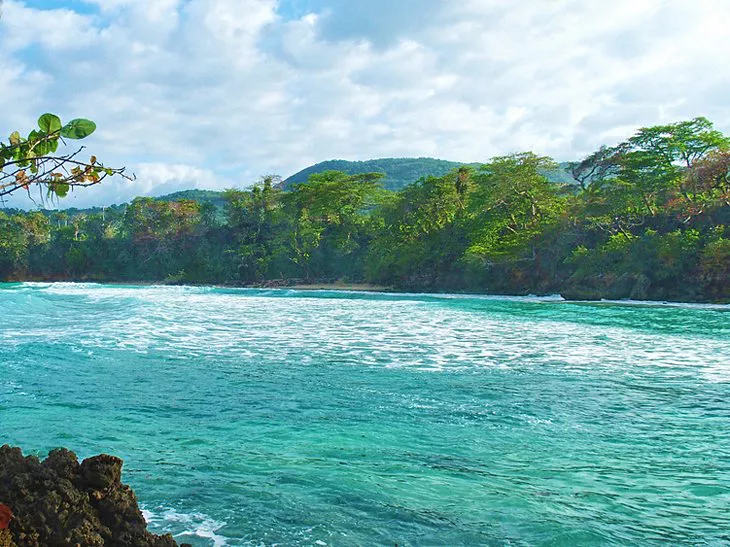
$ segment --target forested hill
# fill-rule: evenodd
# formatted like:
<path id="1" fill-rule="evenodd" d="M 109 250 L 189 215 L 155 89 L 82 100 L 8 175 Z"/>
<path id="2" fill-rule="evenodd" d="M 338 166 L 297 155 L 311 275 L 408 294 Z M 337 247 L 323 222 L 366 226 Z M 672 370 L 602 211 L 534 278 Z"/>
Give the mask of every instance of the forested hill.
<path id="1" fill-rule="evenodd" d="M 313 165 L 291 176 L 280 183 L 279 188 L 285 190 L 291 190 L 294 184 L 306 183 L 310 176 L 329 171 L 337 171 L 352 175 L 371 173 L 384 173 L 384 177 L 380 182 L 386 190 L 399 191 L 422 178 L 431 177 L 440 178 L 462 165 L 479 166 L 475 163 L 467 164 L 432 158 L 387 158 L 362 161 L 330 160 Z M 158 201 L 171 202 L 182 200 L 192 200 L 201 204 L 209 204 L 222 211 L 226 203 L 225 192 L 221 191 L 194 189 L 187 189 L 153 198 Z M 63 208 L 64 212 L 71 217 L 81 214 L 100 214 L 105 211 L 124 211 L 128 204 L 122 203 L 106 207 L 74 208 Z M 567 164 L 560 164 L 558 169 L 545 170 L 543 173 L 550 182 L 561 184 L 575 184 L 569 172 Z M 3 212 L 9 215 L 18 214 L 19 210 L 4 208 Z M 49 216 L 54 211 L 45 211 Z"/>
<path id="2" fill-rule="evenodd" d="M 193 200 L 202 203 L 209 203 L 217 207 L 222 207 L 225 205 L 226 201 L 224 197 L 224 192 L 209 190 L 192 189 L 188 190 L 183 190 L 155 198 L 160 201 L 172 202 L 182 200 Z"/>
<path id="3" fill-rule="evenodd" d="M 399 191 L 411 184 L 425 177 L 442 177 L 454 169 L 464 165 L 476 167 L 479 163 L 463 163 L 431 158 L 384 158 L 364 161 L 330 160 L 313 165 L 289 177 L 282 182 L 281 189 L 288 190 L 295 184 L 306 183 L 311 175 L 331 171 L 337 171 L 353 175 L 369 173 L 382 173 L 386 176 L 380 181 L 386 190 Z M 567 184 L 571 184 L 575 182 L 568 171 L 568 165 L 562 162 L 557 169 L 546 170 L 543 174 L 552 182 Z"/>
<path id="4" fill-rule="evenodd" d="M 467 164 L 432 158 L 384 158 L 362 161 L 332 160 L 321 162 L 296 173 L 283 181 L 281 187 L 286 190 L 290 189 L 292 185 L 306 182 L 311 175 L 329 171 L 338 171 L 353 175 L 369 173 L 381 173 L 385 175 L 381 182 L 386 189 L 396 191 L 403 189 L 407 185 L 429 176 L 441 177 L 454 169 Z"/>

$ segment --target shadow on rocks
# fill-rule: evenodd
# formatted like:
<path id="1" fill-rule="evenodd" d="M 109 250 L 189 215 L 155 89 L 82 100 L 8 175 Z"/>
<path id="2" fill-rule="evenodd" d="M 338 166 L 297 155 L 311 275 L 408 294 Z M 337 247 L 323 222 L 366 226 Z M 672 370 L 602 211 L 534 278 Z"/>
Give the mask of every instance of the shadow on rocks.
<path id="1" fill-rule="evenodd" d="M 0 447 L 0 503 L 12 510 L 12 517 L 6 530 L 0 530 L 0 547 L 30 547 L 63 546 L 96 547 L 109 546 L 169 547 L 178 546 L 170 534 L 159 536 L 149 532 L 133 491 L 121 482 L 123 460 L 109 455 L 101 455 L 87 459 L 79 464 L 75 453 L 65 449 L 53 450 L 42 463 L 36 456 L 24 457 L 20 449 L 7 446 Z"/>

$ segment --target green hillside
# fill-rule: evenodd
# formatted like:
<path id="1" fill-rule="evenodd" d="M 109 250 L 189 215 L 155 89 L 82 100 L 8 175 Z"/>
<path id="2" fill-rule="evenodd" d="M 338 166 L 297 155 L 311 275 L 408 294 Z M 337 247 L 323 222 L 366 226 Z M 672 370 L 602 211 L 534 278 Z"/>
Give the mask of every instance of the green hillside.
<path id="1" fill-rule="evenodd" d="M 185 199 L 193 200 L 202 203 L 210 203 L 217 207 L 222 207 L 225 205 L 225 201 L 223 197 L 223 192 L 219 191 L 194 189 L 190 189 L 176 192 L 155 198 L 156 200 L 163 201 L 177 201 Z"/>
<path id="2" fill-rule="evenodd" d="M 478 166 L 478 163 L 463 163 L 431 158 L 386 158 L 363 161 L 331 160 L 312 165 L 287 178 L 280 186 L 287 191 L 295 184 L 305 183 L 311 175 L 327 171 L 341 171 L 351 175 L 376 172 L 386 175 L 382 181 L 384 188 L 395 191 L 401 190 L 406 186 L 422 178 L 430 176 L 441 177 L 454 169 L 464 165 Z M 543 174 L 552 182 L 560 184 L 576 184 L 567 169 L 567 163 L 561 163 L 559 169 L 547 171 Z"/>
<path id="3" fill-rule="evenodd" d="M 327 171 L 341 171 L 351 175 L 376 172 L 385 174 L 382 185 L 388 190 L 399 191 L 408 185 L 425 177 L 440 177 L 463 165 L 479 166 L 475 163 L 467 164 L 432 158 L 387 158 L 362 161 L 330 160 L 313 165 L 285 179 L 279 186 L 285 190 L 291 190 L 293 185 L 306 182 L 311 175 Z M 154 200 L 168 202 L 188 199 L 203 203 L 210 203 L 221 212 L 225 205 L 224 192 L 210 190 L 188 189 L 161 196 L 155 197 Z M 128 204 L 124 203 L 104 207 L 74 208 L 64 208 L 65 213 L 72 217 L 81 214 L 98 214 L 104 211 L 123 211 Z M 567 163 L 561 163 L 559 169 L 542 173 L 552 182 L 559 184 L 576 184 L 569 172 Z M 14 209 L 4 209 L 5 214 L 16 214 Z M 46 211 L 49 216 L 55 211 Z"/>
<path id="4" fill-rule="evenodd" d="M 310 175 L 328 171 L 341 171 L 351 175 L 376 172 L 386 174 L 382 181 L 384 188 L 398 191 L 407 185 L 427 176 L 441 177 L 450 171 L 464 164 L 450 161 L 431 158 L 386 158 L 363 161 L 330 160 L 313 165 L 287 178 L 282 184 L 283 189 L 289 189 L 292 185 L 306 182 Z"/>

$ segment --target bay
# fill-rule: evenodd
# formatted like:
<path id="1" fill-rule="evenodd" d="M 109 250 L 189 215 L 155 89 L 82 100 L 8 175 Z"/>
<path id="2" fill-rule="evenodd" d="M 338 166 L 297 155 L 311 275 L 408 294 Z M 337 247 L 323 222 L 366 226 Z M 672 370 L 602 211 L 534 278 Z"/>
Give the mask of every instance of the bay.
<path id="1" fill-rule="evenodd" d="M 41 456 L 58 445 L 74 449 L 81 458 L 107 451 L 125 459 L 124 480 L 134 488 L 154 532 L 172 532 L 178 540 L 199 545 L 485 545 L 725 544 L 730 540 L 730 307 L 644 303 L 570 303 L 560 299 L 175 287 L 21 283 L 0 285 L 0 440 Z"/>

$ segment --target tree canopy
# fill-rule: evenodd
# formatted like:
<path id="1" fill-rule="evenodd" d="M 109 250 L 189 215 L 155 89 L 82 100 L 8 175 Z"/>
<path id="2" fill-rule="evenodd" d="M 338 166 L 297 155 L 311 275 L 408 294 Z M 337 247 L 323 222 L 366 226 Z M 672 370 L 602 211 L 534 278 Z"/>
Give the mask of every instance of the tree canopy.
<path id="1" fill-rule="evenodd" d="M 382 188 L 383 173 L 318 172 L 284 192 L 277 177 L 265 177 L 250 189 L 232 189 L 213 200 L 189 193 L 163 199 L 140 198 L 127 205 L 104 210 L 53 212 L 0 212 L 0 279 L 82 279 L 100 281 L 151 281 L 259 285 L 335 281 L 368 282 L 406 290 L 470 291 L 518 294 L 559 292 L 573 298 L 642 298 L 730 302 L 730 142 L 703 117 L 688 121 L 640 129 L 626 141 L 602 148 L 568 167 L 577 184 L 567 185 L 550 176 L 557 166 L 552 159 L 529 152 L 493 158 L 483 164 L 459 166 L 441 175 L 420 178 L 396 192 Z"/>

